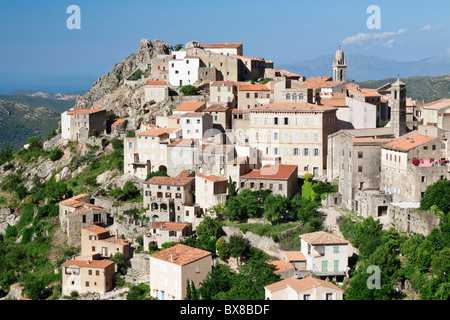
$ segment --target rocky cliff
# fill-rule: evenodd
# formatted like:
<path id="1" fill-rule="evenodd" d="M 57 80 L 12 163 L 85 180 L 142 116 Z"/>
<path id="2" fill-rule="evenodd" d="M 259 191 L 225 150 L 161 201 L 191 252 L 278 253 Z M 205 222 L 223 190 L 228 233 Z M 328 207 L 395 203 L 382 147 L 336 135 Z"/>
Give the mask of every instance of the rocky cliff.
<path id="1" fill-rule="evenodd" d="M 83 96 L 76 100 L 75 109 L 102 108 L 113 111 L 120 117 L 125 117 L 130 116 L 128 108 L 137 109 L 143 106 L 143 87 L 133 88 L 124 84 L 124 80 L 130 76 L 138 69 L 144 72 L 152 59 L 159 55 L 166 55 L 172 53 L 172 46 L 163 41 L 159 40 L 150 41 L 146 39 L 142 39 L 139 47 L 136 53 L 132 54 L 116 65 L 105 75 L 96 81 L 91 89 Z"/>

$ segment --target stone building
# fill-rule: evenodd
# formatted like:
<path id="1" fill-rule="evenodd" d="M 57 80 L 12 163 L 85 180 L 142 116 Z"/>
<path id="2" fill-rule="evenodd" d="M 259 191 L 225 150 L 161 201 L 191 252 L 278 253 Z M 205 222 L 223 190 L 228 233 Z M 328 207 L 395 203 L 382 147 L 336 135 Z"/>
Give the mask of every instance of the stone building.
<path id="1" fill-rule="evenodd" d="M 183 114 L 197 112 L 201 112 L 206 108 L 206 104 L 205 102 L 191 101 L 184 101 L 178 105 L 173 111 L 173 115 L 179 114 Z"/>
<path id="2" fill-rule="evenodd" d="M 227 43 L 200 43 L 199 46 L 207 51 L 209 51 L 215 53 L 229 56 L 230 55 L 242 55 L 243 53 L 243 44 L 241 43 L 231 43 L 225 42 Z"/>
<path id="3" fill-rule="evenodd" d="M 158 56 L 150 61 L 150 67 L 152 80 L 169 81 L 169 62 L 173 57 L 173 55 L 158 55 Z"/>
<path id="4" fill-rule="evenodd" d="M 202 112 L 193 112 L 189 113 L 186 113 L 181 116 L 181 120 L 182 136 L 185 139 L 206 139 L 214 135 L 213 124 L 213 118 L 211 114 Z"/>
<path id="5" fill-rule="evenodd" d="M 90 203 L 90 196 L 86 194 L 81 194 L 74 197 L 59 202 L 59 218 L 62 230 L 67 233 L 69 245 L 78 246 L 81 242 L 81 233 L 82 228 L 92 225 L 106 226 L 108 221 L 107 220 L 108 215 L 105 209 L 99 206 Z"/>
<path id="6" fill-rule="evenodd" d="M 193 139 L 188 139 L 180 138 L 171 142 L 167 146 L 167 174 L 172 177 L 177 175 L 184 170 L 194 170 L 194 152 L 197 148 L 199 144 L 199 140 Z"/>
<path id="7" fill-rule="evenodd" d="M 359 190 L 379 190 L 379 186 L 381 167 L 381 149 L 383 145 L 392 141 L 392 139 L 386 138 L 378 139 L 370 137 L 352 137 L 346 136 L 345 142 L 341 146 L 340 150 L 336 150 L 341 153 L 332 158 L 334 162 L 339 167 L 338 180 L 339 189 L 342 196 L 342 202 L 345 207 L 350 210 L 358 210 L 358 201 L 355 196 Z"/>
<path id="8" fill-rule="evenodd" d="M 429 126 L 434 126 L 438 128 L 446 131 L 450 131 L 450 99 L 446 98 L 424 104 L 421 108 L 421 117 L 423 120 L 423 124 Z"/>
<path id="9" fill-rule="evenodd" d="M 238 90 L 239 86 L 244 85 L 248 85 L 248 83 L 241 82 L 225 81 L 215 81 L 210 83 L 210 93 L 209 104 L 225 104 L 231 108 L 237 108 L 238 94 Z"/>
<path id="10" fill-rule="evenodd" d="M 276 164 L 274 165 L 266 165 L 259 169 L 254 169 L 247 173 L 240 176 L 239 184 L 238 186 L 241 190 L 245 188 L 253 191 L 258 190 L 271 189 L 273 195 L 281 195 L 290 198 L 296 193 L 298 184 L 298 169 L 297 165 Z"/>
<path id="11" fill-rule="evenodd" d="M 261 106 L 267 104 L 271 102 L 271 91 L 266 85 L 258 84 L 251 84 L 247 85 L 238 87 L 238 109 L 249 109 L 254 107 Z"/>
<path id="12" fill-rule="evenodd" d="M 344 52 L 340 49 L 338 49 L 335 54 L 335 58 L 333 62 L 333 81 L 346 81 L 346 69 L 347 67 L 346 60 L 344 57 Z"/>
<path id="13" fill-rule="evenodd" d="M 356 100 L 374 105 L 376 108 L 376 121 L 377 125 L 380 120 L 386 120 L 387 118 L 382 116 L 387 114 L 386 110 L 382 111 L 382 105 L 381 100 L 382 96 L 375 89 L 361 88 L 357 85 L 352 83 L 348 83 L 346 87 L 348 92 L 349 97 Z"/>
<path id="14" fill-rule="evenodd" d="M 427 187 L 437 181 L 445 178 L 450 179 L 450 174 L 446 144 L 441 135 L 435 136 L 426 136 L 422 131 L 427 126 L 421 126 L 419 131 L 413 131 L 382 146 L 381 155 L 381 170 L 380 189 L 386 193 L 392 195 L 393 202 L 420 202 Z"/>
<path id="15" fill-rule="evenodd" d="M 285 279 L 266 286 L 265 287 L 265 299 L 268 300 L 343 300 L 343 290 L 334 284 L 330 282 L 311 277 L 301 279 L 291 278 Z"/>
<path id="16" fill-rule="evenodd" d="M 220 203 L 224 204 L 227 198 L 228 190 L 228 179 L 214 175 L 209 175 L 197 174 L 195 180 L 196 202 L 205 213 L 207 209 Z"/>
<path id="17" fill-rule="evenodd" d="M 302 87 L 303 81 L 294 80 L 289 78 L 284 77 L 280 80 L 276 80 L 273 84 L 273 101 L 276 102 L 296 102 L 294 101 L 313 103 L 313 89 L 309 88 Z"/>
<path id="18" fill-rule="evenodd" d="M 126 240 L 118 236 L 118 234 L 114 235 L 110 235 L 110 231 L 104 228 L 97 225 L 92 225 L 82 228 L 81 233 L 81 255 L 85 255 L 89 254 L 96 253 L 100 254 L 102 258 L 107 259 L 113 256 L 117 253 L 122 254 L 126 259 L 130 258 L 131 251 L 130 248 L 130 243 Z"/>
<path id="19" fill-rule="evenodd" d="M 389 96 L 390 112 L 390 119 L 389 126 L 392 128 L 394 136 L 397 138 L 403 135 L 407 132 L 406 117 L 406 85 L 399 79 L 393 83 L 389 83 L 376 90 L 378 94 Z"/>
<path id="20" fill-rule="evenodd" d="M 119 135 L 125 133 L 127 128 L 128 120 L 124 119 L 118 119 L 113 123 L 111 125 L 111 134 L 114 135 Z"/>
<path id="21" fill-rule="evenodd" d="M 144 101 L 147 102 L 153 101 L 156 102 L 160 102 L 166 100 L 169 96 L 169 86 L 167 82 L 166 81 L 158 80 L 148 80 L 145 85 L 144 88 L 144 97 L 145 97 Z"/>
<path id="22" fill-rule="evenodd" d="M 170 222 L 156 221 L 151 224 L 149 228 L 149 232 L 144 235 L 143 240 L 143 244 L 144 250 L 148 250 L 150 245 L 157 245 L 159 249 L 163 243 L 170 242 L 179 242 L 185 239 L 191 235 L 193 231 L 191 223 L 177 222 Z"/>
<path id="23" fill-rule="evenodd" d="M 221 132 L 225 132 L 227 129 L 231 129 L 231 117 L 232 109 L 229 107 L 225 105 L 218 104 L 214 104 L 206 108 L 203 112 L 212 116 L 213 126 L 216 129 Z"/>
<path id="24" fill-rule="evenodd" d="M 175 177 L 168 177 L 156 176 L 144 182 L 144 195 L 143 202 L 144 206 L 147 210 L 146 215 L 150 217 L 152 222 L 160 221 L 179 222 L 190 222 L 194 218 L 190 213 L 191 211 L 186 212 L 185 207 L 189 206 L 191 207 L 195 205 L 195 178 L 194 173 L 188 170 L 184 170 Z"/>
<path id="25" fill-rule="evenodd" d="M 67 139 L 73 141 L 79 140 L 80 141 L 86 141 L 89 137 L 102 135 L 106 133 L 106 109 L 82 109 L 74 110 L 70 109 L 61 114 L 61 135 L 63 139 Z"/>
<path id="26" fill-rule="evenodd" d="M 270 68 L 266 66 L 265 71 L 264 78 L 276 80 L 280 80 L 285 78 L 287 79 L 300 81 L 304 81 L 306 77 L 281 69 L 282 68 L 276 69 Z"/>
<path id="27" fill-rule="evenodd" d="M 99 254 L 93 255 L 79 256 L 62 264 L 62 295 L 70 295 L 73 290 L 80 294 L 95 293 L 105 294 L 107 292 L 113 289 L 113 285 L 115 276 L 115 262 L 101 259 Z"/>
<path id="28" fill-rule="evenodd" d="M 182 244 L 177 245 L 161 251 L 150 256 L 150 280 L 151 296 L 160 300 L 183 300 L 186 295 L 186 285 L 187 281 L 191 282 L 197 288 L 213 268 L 212 253 L 210 252 L 187 246 Z"/>
<path id="29" fill-rule="evenodd" d="M 124 140 L 124 172 L 132 174 L 138 178 L 145 180 L 150 172 L 159 171 L 167 171 L 167 145 L 181 136 L 181 129 L 174 129 L 153 127 L 147 130 L 137 133 L 135 137 L 126 137 Z"/>
<path id="30" fill-rule="evenodd" d="M 289 164 L 298 166 L 298 174 L 302 176 L 307 173 L 312 173 L 315 177 L 324 176 L 326 173 L 326 167 L 327 141 L 328 135 L 336 131 L 336 108 L 300 102 L 277 102 L 266 105 L 257 107 L 250 109 L 250 138 L 249 145 L 259 150 L 261 155 L 260 158 L 266 157 L 281 158 L 280 164 Z"/>

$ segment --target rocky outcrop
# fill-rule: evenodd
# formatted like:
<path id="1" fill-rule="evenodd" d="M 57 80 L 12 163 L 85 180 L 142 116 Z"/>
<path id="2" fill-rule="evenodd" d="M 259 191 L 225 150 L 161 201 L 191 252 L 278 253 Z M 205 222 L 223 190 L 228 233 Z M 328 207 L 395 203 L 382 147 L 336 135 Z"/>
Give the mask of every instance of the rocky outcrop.
<path id="1" fill-rule="evenodd" d="M 132 54 L 116 65 L 104 76 L 96 81 L 91 89 L 82 97 L 78 98 L 75 105 L 75 109 L 86 109 L 94 107 L 102 107 L 115 112 L 120 117 L 124 117 L 128 107 L 135 109 L 141 107 L 143 90 L 134 90 L 122 84 L 123 80 L 129 77 L 132 73 L 138 69 L 145 71 L 148 67 L 150 61 L 158 55 L 164 55 L 172 53 L 172 46 L 160 40 L 150 41 L 146 39 L 142 39 L 136 54 Z"/>

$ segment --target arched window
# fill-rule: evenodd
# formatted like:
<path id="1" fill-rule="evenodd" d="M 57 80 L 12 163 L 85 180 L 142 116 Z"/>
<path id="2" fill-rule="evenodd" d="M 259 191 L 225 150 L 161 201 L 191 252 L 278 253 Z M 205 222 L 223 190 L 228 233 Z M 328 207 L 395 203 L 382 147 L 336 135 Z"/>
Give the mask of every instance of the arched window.
<path id="1" fill-rule="evenodd" d="M 293 95 L 293 100 L 296 100 L 297 99 L 297 95 L 295 92 Z"/>
<path id="2" fill-rule="evenodd" d="M 158 210 L 159 207 L 157 203 L 152 203 L 151 208 L 152 206 L 152 210 Z"/>
<path id="3" fill-rule="evenodd" d="M 166 211 L 167 211 L 167 204 L 163 203 L 162 202 L 160 206 L 161 210 Z"/>
<path id="4" fill-rule="evenodd" d="M 299 95 L 299 100 L 303 100 L 303 95 L 301 92 Z"/>
<path id="5" fill-rule="evenodd" d="M 286 100 L 290 100 L 291 96 L 290 98 L 290 93 L 287 93 L 286 96 Z"/>
<path id="6" fill-rule="evenodd" d="M 152 218 L 152 222 L 155 222 L 159 217 L 157 215 L 153 215 Z"/>

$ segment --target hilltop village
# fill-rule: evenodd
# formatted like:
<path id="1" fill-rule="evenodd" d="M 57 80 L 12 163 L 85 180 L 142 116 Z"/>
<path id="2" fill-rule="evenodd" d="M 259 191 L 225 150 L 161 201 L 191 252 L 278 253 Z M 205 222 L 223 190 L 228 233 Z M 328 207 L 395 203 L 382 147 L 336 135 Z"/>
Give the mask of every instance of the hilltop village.
<path id="1" fill-rule="evenodd" d="M 419 209 L 421 200 L 429 186 L 450 177 L 449 163 L 450 99 L 424 103 L 408 99 L 406 85 L 400 79 L 376 89 L 366 89 L 347 79 L 347 63 L 343 50 L 339 49 L 330 63 L 330 74 L 307 78 L 276 67 L 274 61 L 245 56 L 242 43 L 200 43 L 192 40 L 182 48 L 155 57 L 132 72 L 136 77 L 122 80 L 129 88 L 142 87 L 144 92 L 142 104 L 157 106 L 160 112 L 145 122 L 128 117 L 112 117 L 109 107 L 75 108 L 62 112 L 60 127 L 55 143 L 75 143 L 101 146 L 104 141 L 123 140 L 122 174 L 128 180 L 132 179 L 142 196 L 139 201 L 120 208 L 103 199 L 101 194 L 76 193 L 59 201 L 59 224 L 70 245 L 80 250 L 61 264 L 62 295 L 94 295 L 100 299 L 112 299 L 116 290 L 117 261 L 109 259 L 117 253 L 141 270 L 133 281 L 148 284 L 152 299 L 169 300 L 190 299 L 224 264 L 242 275 L 247 260 L 244 254 L 225 254 L 235 241 L 241 241 L 268 255 L 272 273 L 259 297 L 268 300 L 343 300 L 353 258 L 359 252 L 338 228 L 338 215 L 350 212 L 361 219 L 372 218 L 386 230 L 394 230 L 402 234 L 427 236 L 439 223 L 439 216 Z M 315 187 L 322 186 L 325 190 L 315 199 L 326 228 L 315 227 L 295 236 L 298 246 L 284 247 L 278 243 L 282 237 L 259 236 L 240 230 L 231 224 L 223 224 L 223 220 L 248 221 L 275 226 L 283 222 L 298 222 L 295 206 L 285 203 L 297 203 L 297 207 L 304 207 L 308 191 Z M 140 214 L 138 219 L 128 218 L 128 230 L 118 223 L 126 210 Z M 256 193 L 258 201 L 250 203 L 248 208 L 240 208 Z M 313 221 L 303 217 L 293 230 Z M 209 238 L 215 238 L 215 246 L 207 250 Z M 104 175 L 98 177 L 105 183 L 113 177 Z M 202 246 L 189 239 L 202 239 Z M 13 291 L 21 291 L 18 283 Z"/>

